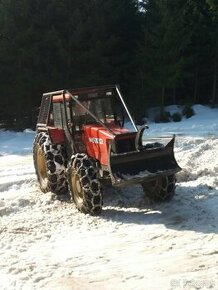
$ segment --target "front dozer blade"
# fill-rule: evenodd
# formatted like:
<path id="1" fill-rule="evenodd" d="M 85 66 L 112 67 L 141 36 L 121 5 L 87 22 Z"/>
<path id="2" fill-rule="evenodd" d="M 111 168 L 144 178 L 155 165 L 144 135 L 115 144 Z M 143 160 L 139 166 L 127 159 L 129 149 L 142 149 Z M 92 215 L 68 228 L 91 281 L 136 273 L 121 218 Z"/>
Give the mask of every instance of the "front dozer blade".
<path id="1" fill-rule="evenodd" d="M 152 146 L 148 147 L 144 146 L 142 150 L 138 151 L 134 151 L 126 153 L 114 154 L 110 151 L 109 159 L 110 167 L 110 173 L 113 185 L 115 186 L 122 187 L 130 185 L 142 183 L 155 178 L 157 176 L 174 174 L 181 170 L 175 159 L 173 150 L 175 137 L 173 137 L 169 143 L 165 146 L 157 146 L 159 147 Z"/>

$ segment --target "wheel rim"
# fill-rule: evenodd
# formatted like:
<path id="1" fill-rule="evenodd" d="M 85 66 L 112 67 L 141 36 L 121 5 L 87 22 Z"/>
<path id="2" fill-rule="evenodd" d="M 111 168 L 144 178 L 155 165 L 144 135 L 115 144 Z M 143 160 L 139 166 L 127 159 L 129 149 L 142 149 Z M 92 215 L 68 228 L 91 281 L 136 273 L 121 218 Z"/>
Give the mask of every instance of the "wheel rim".
<path id="1" fill-rule="evenodd" d="M 38 173 L 41 185 L 42 184 L 43 184 L 47 182 L 48 177 L 47 173 L 46 160 L 45 155 L 42 149 L 39 146 L 37 154 L 37 161 Z"/>
<path id="2" fill-rule="evenodd" d="M 76 203 L 81 204 L 83 201 L 83 192 L 80 180 L 80 177 L 78 173 L 74 172 L 72 173 L 71 182 L 73 189 L 74 198 Z"/>

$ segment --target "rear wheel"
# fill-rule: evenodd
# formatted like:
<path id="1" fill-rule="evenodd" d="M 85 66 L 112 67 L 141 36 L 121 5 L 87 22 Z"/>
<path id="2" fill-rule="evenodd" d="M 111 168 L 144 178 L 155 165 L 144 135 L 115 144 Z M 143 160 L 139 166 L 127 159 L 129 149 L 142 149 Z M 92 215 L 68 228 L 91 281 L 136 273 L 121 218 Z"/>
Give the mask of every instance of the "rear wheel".
<path id="1" fill-rule="evenodd" d="M 81 212 L 96 215 L 100 214 L 102 209 L 102 190 L 100 182 L 98 179 L 98 168 L 95 160 L 89 157 L 85 154 L 79 153 L 72 156 L 68 169 L 68 182 L 72 198 L 76 206 Z"/>
<path id="2" fill-rule="evenodd" d="M 156 179 L 143 183 L 142 185 L 146 198 L 151 202 L 161 202 L 170 201 L 173 197 L 175 194 L 175 187 L 176 179 L 174 173 L 173 175 L 169 175 L 157 177 Z"/>
<path id="3" fill-rule="evenodd" d="M 38 181 L 41 189 L 44 193 L 51 191 L 57 194 L 65 194 L 68 190 L 67 180 L 66 175 L 66 153 L 65 149 L 63 145 L 56 145 L 52 144 L 50 138 L 46 132 L 41 132 L 36 135 L 33 145 L 33 154 L 34 164 Z"/>

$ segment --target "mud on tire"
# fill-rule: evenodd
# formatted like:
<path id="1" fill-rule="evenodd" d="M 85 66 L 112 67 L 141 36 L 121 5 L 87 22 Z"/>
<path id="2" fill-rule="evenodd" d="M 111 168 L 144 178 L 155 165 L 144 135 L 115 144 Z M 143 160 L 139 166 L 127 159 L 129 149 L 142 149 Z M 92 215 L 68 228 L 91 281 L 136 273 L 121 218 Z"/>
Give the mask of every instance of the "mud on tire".
<path id="1" fill-rule="evenodd" d="M 169 175 L 157 177 L 156 179 L 143 183 L 142 185 L 143 191 L 144 189 L 145 196 L 151 203 L 156 202 L 161 202 L 170 201 L 173 197 L 175 194 L 175 187 L 176 179 L 174 173 L 173 175 Z"/>
<path id="2" fill-rule="evenodd" d="M 98 169 L 97 164 L 95 160 L 82 153 L 79 153 L 72 156 L 68 168 L 68 182 L 71 195 L 74 202 L 76 206 L 81 212 L 96 215 L 100 214 L 102 209 L 102 190 L 100 182 L 98 179 Z"/>
<path id="3" fill-rule="evenodd" d="M 41 132 L 36 135 L 33 145 L 33 154 L 34 164 L 38 181 L 42 192 L 46 192 L 50 191 L 56 194 L 64 194 L 68 191 L 68 187 L 66 175 L 66 153 L 65 149 L 63 145 L 56 145 L 52 144 L 50 138 L 47 133 Z"/>

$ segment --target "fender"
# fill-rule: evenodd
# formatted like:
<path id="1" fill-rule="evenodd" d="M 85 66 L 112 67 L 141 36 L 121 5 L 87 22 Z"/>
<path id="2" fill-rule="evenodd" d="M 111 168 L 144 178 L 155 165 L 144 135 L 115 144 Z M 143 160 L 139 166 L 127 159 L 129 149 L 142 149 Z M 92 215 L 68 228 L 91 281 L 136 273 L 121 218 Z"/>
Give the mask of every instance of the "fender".
<path id="1" fill-rule="evenodd" d="M 51 140 L 53 144 L 64 144 L 65 142 L 65 135 L 64 130 L 59 128 L 53 127 L 48 127 L 48 133 Z"/>

